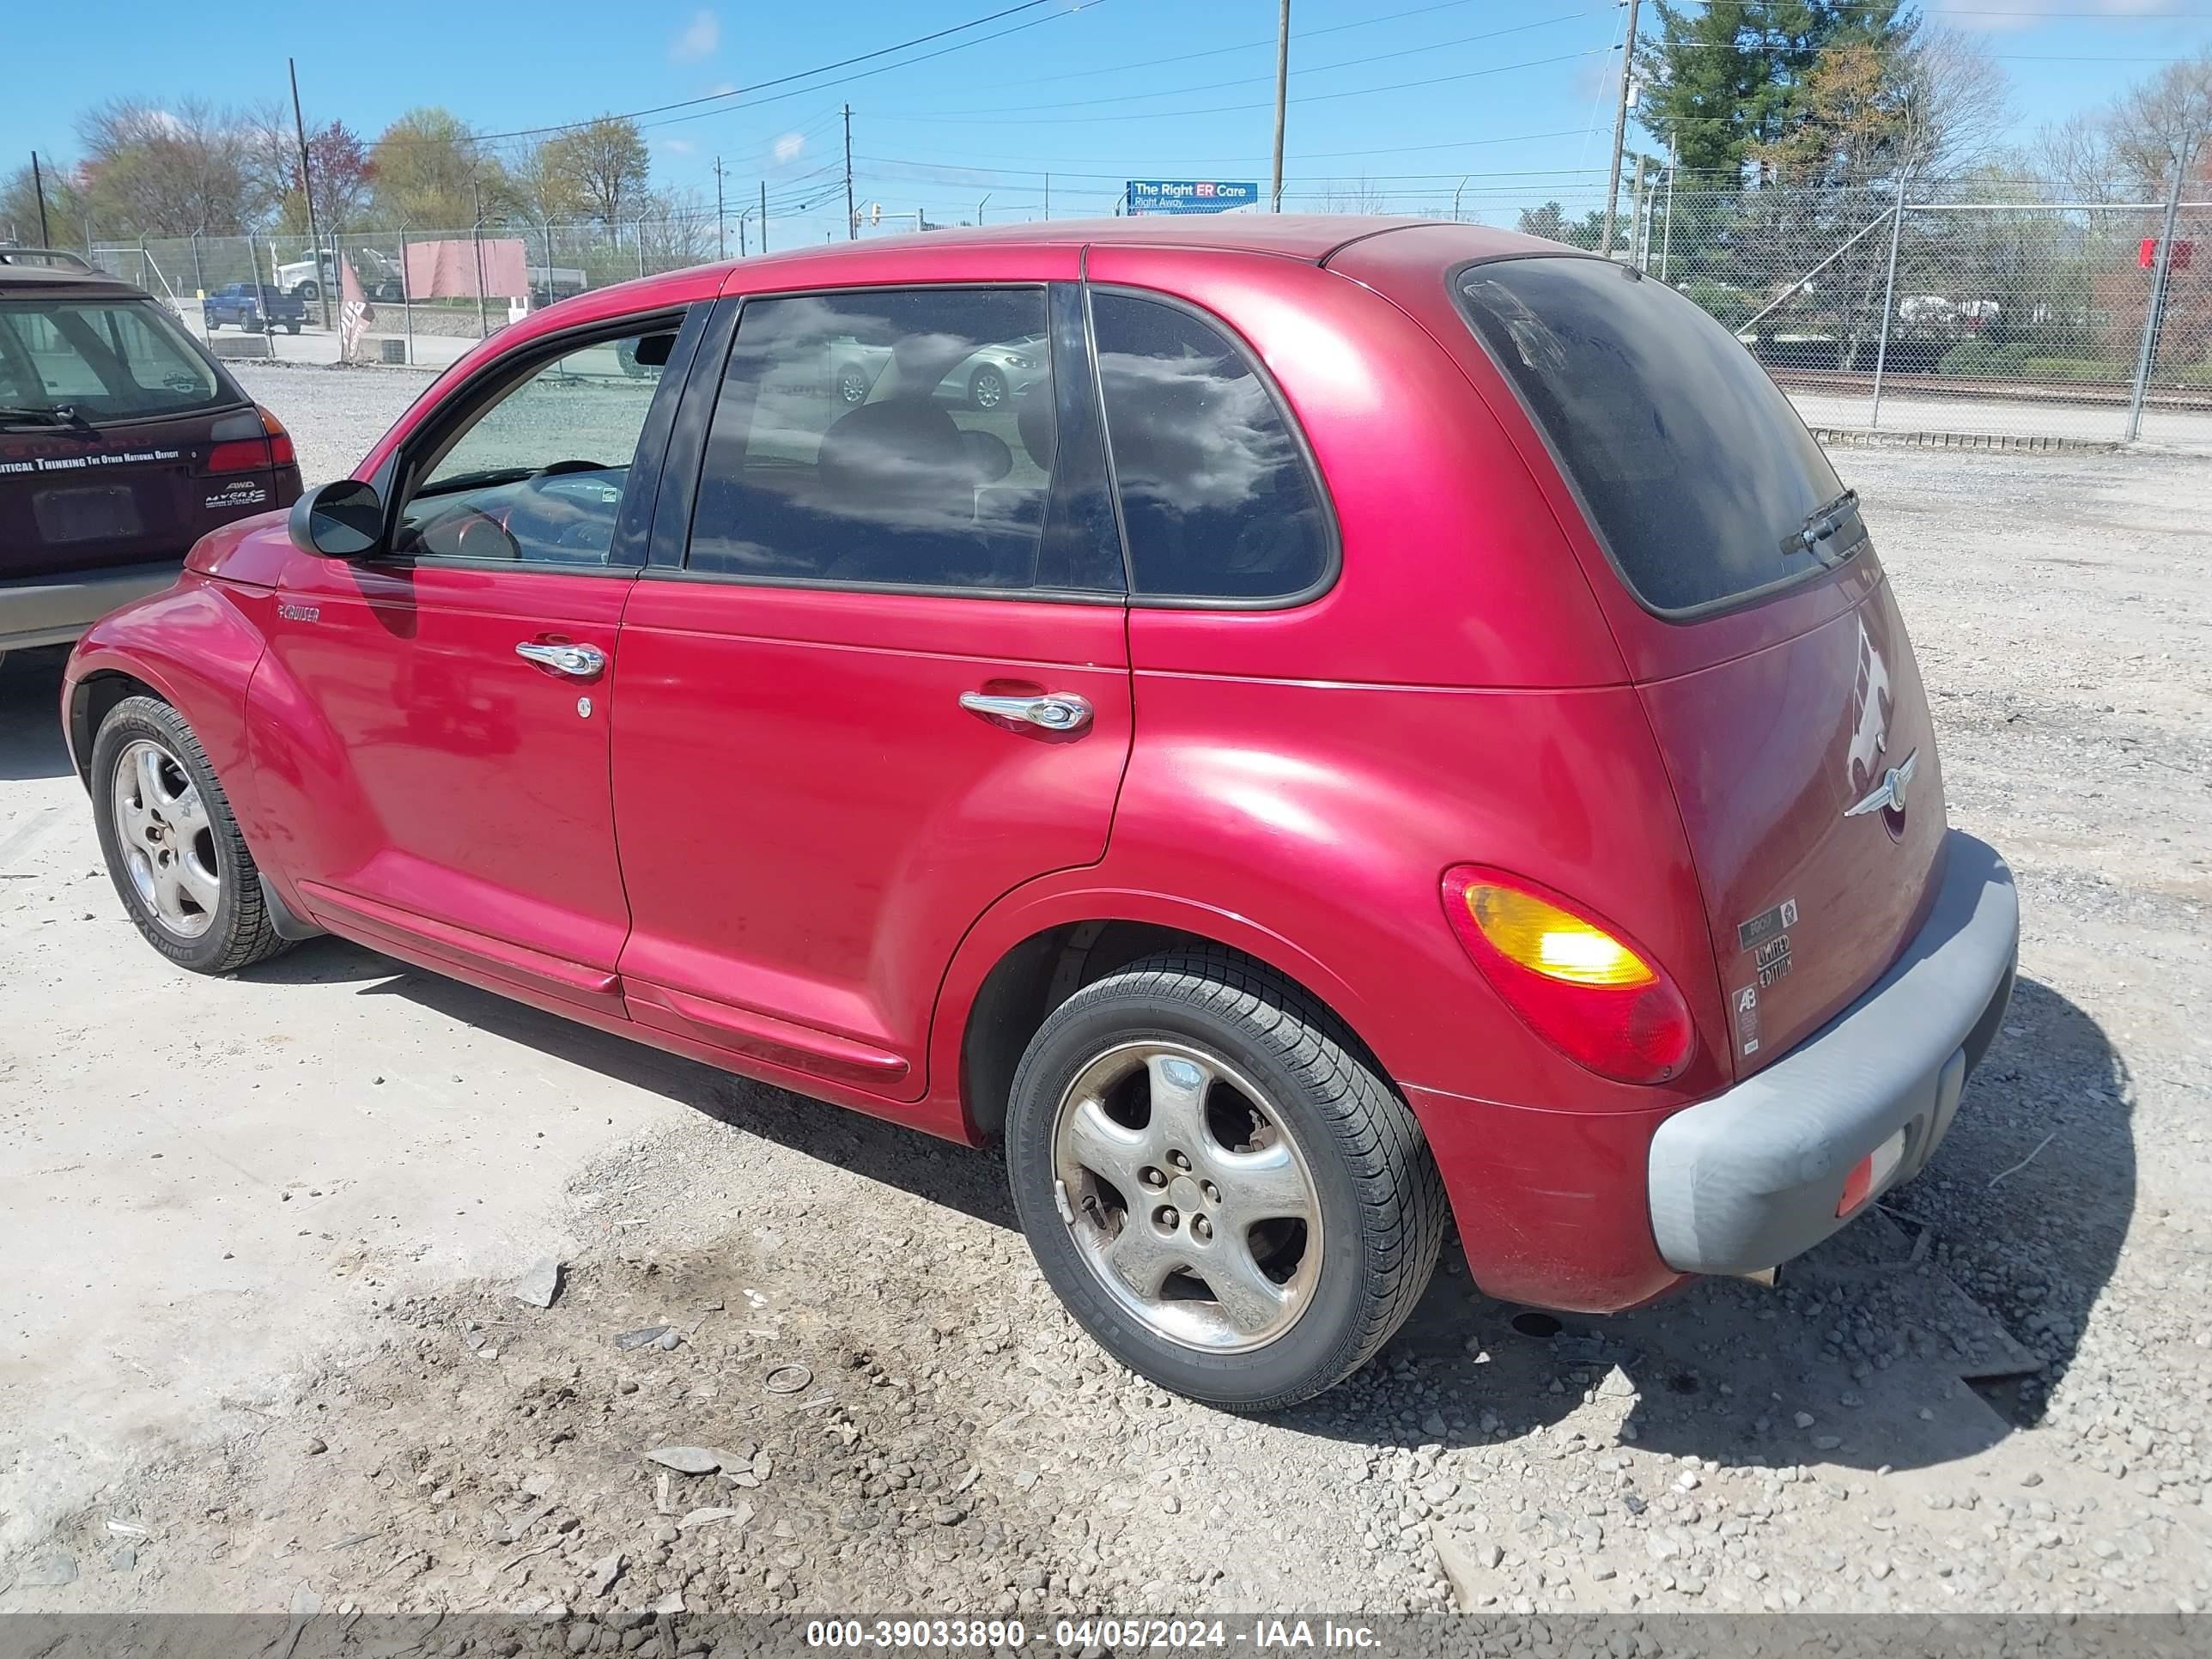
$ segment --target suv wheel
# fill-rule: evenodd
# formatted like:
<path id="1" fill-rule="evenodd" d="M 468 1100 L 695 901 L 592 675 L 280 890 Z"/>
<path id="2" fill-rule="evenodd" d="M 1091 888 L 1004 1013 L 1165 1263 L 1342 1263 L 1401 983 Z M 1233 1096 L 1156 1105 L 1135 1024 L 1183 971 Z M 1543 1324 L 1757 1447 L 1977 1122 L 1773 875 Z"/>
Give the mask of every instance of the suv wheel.
<path id="1" fill-rule="evenodd" d="M 133 921 L 154 948 L 181 967 L 207 974 L 229 973 L 277 955 L 288 946 L 270 924 L 258 873 L 211 765 L 191 729 L 171 707 L 151 696 L 135 696 L 119 702 L 103 720 L 94 744 L 90 769 L 97 832 L 110 875 Z"/>
<path id="2" fill-rule="evenodd" d="M 1117 1359 L 1166 1389 L 1234 1411 L 1277 1410 L 1334 1386 L 1370 1359 L 1400 1327 L 1432 1275 L 1448 1206 L 1414 1116 L 1328 1012 L 1278 975 L 1223 949 L 1172 951 L 1139 962 L 1079 991 L 1047 1018 L 1020 1062 L 1009 1105 L 1006 1152 L 1015 1208 L 1042 1271 L 1073 1316 Z"/>

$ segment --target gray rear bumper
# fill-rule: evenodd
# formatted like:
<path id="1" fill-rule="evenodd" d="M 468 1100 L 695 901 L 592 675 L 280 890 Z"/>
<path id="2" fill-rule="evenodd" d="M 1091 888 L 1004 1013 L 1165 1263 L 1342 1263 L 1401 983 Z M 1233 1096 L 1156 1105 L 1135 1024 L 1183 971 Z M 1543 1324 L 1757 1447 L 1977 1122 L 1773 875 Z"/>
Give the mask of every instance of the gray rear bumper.
<path id="1" fill-rule="evenodd" d="M 1845 1224 L 1835 1215 L 1847 1175 L 1861 1159 L 1903 1130 L 1902 1156 L 1885 1187 L 1905 1181 L 1923 1168 L 1954 1115 L 1966 1077 L 1988 1048 L 2010 995 L 2017 956 L 2018 911 L 2012 876 L 2000 856 L 1986 844 L 1954 830 L 1947 837 L 1941 889 L 1927 921 L 1897 963 L 1856 1002 L 1790 1054 L 1729 1091 L 1668 1118 L 1653 1137 L 1648 1168 L 1650 1214 L 1661 1257 L 1677 1272 L 1722 1274 L 1763 1271 L 1805 1251 Z"/>
<path id="2" fill-rule="evenodd" d="M 171 559 L 43 577 L 0 580 L 0 652 L 73 641 L 100 617 L 131 600 L 169 587 L 182 572 L 183 554 Z"/>

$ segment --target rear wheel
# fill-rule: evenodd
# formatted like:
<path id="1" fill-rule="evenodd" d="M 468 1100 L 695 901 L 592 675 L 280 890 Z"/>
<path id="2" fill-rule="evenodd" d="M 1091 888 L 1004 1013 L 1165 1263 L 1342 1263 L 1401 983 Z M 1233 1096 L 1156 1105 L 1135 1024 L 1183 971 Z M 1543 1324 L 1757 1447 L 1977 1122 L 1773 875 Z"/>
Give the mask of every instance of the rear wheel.
<path id="1" fill-rule="evenodd" d="M 301 282 L 294 291 L 295 296 L 308 301 L 320 298 L 320 289 L 318 283 L 311 279 Z"/>
<path id="2" fill-rule="evenodd" d="M 1223 949 L 1166 951 L 1079 990 L 1048 1018 L 1023 1058 L 1010 1099 L 1006 1147 L 1016 1210 L 1042 1271 L 1073 1315 L 1115 1358 L 1164 1388 L 1234 1411 L 1277 1410 L 1334 1386 L 1370 1359 L 1401 1326 L 1432 1274 L 1447 1210 L 1441 1184 L 1411 1112 L 1328 1011 L 1279 976 Z"/>
<path id="3" fill-rule="evenodd" d="M 289 946 L 274 931 L 261 892 L 258 875 L 211 764 L 189 725 L 171 707 L 149 696 L 121 701 L 101 723 L 93 749 L 90 769 L 97 831 L 110 875 L 134 922 L 153 947 L 181 967 L 207 974 L 229 973 L 278 954 Z"/>

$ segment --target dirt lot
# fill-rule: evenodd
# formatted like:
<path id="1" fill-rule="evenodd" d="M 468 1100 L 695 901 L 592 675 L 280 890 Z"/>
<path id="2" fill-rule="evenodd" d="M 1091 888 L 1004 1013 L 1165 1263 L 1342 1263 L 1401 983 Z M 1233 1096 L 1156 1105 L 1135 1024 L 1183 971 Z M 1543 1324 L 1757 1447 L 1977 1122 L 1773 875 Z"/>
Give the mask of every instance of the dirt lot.
<path id="1" fill-rule="evenodd" d="M 1256 1608 L 2192 1610 L 2212 1604 L 2212 1188 L 2204 1010 L 2212 1007 L 2212 640 L 2205 592 L 2212 467 L 2171 456 L 2027 458 L 1846 450 L 1934 691 L 1954 820 L 2005 850 L 2022 883 L 2023 974 L 2011 1016 L 1932 1171 L 1805 1263 L 1782 1291 L 1711 1283 L 1638 1315 L 1524 1334 L 1453 1265 L 1384 1358 L 1341 1390 L 1282 1419 L 1246 1423 L 1177 1401 L 1115 1370 L 1058 1312 L 1013 1231 L 996 1160 L 738 1081 L 325 940 L 232 981 L 168 972 L 124 921 L 51 720 L 57 657 L 18 657 L 0 680 L 0 1609 L 556 1608 L 607 1622 L 623 1609 L 1231 1610 Z M 422 383 L 410 377 L 261 369 L 246 376 L 297 433 L 311 477 L 351 460 Z M 508 1288 L 544 1256 L 567 1264 L 555 1305 L 531 1307 Z"/>

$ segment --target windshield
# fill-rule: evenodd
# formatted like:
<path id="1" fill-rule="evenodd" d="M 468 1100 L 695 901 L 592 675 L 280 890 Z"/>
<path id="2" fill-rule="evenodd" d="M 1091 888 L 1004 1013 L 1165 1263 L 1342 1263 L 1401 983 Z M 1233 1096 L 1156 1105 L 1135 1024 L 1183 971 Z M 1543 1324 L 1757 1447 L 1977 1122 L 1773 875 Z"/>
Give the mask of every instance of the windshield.
<path id="1" fill-rule="evenodd" d="M 76 418 L 94 422 L 156 417 L 235 404 L 245 400 L 195 349 L 169 317 L 149 301 L 33 299 L 0 301 L 0 405 L 15 411 L 74 411 Z"/>
<path id="2" fill-rule="evenodd" d="M 1856 505 L 1792 406 L 1745 349 L 1692 302 L 1630 268 L 1593 258 L 1545 256 L 1489 261 L 1465 270 L 1458 283 L 1462 310 L 1548 437 L 1621 577 L 1646 607 L 1669 614 L 1704 610 L 1799 579 L 1850 558 L 1865 542 Z"/>

